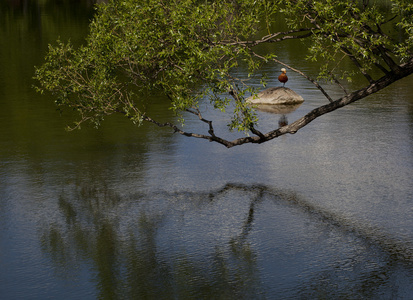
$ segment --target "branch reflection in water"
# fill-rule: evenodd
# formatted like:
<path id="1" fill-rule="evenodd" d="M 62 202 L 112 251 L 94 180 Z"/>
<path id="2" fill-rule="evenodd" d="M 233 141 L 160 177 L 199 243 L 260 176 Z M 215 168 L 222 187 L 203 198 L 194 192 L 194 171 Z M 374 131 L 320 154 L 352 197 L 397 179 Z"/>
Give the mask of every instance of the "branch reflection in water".
<path id="1" fill-rule="evenodd" d="M 91 266 L 99 298 L 133 298 L 137 299 L 204 298 L 244 299 L 270 298 L 282 294 L 284 299 L 330 297 L 356 298 L 400 294 L 410 291 L 406 288 L 393 290 L 413 264 L 412 247 L 404 242 L 393 240 L 378 229 L 357 223 L 306 202 L 295 193 L 282 191 L 260 185 L 227 184 L 220 189 L 203 193 L 181 192 L 174 193 L 162 192 L 148 194 L 120 195 L 105 187 L 75 186 L 72 191 L 65 191 L 59 199 L 60 214 L 44 228 L 41 238 L 44 252 L 52 258 L 59 274 L 75 272 L 76 266 L 85 262 Z M 411 274 L 404 278 L 413 278 Z"/>

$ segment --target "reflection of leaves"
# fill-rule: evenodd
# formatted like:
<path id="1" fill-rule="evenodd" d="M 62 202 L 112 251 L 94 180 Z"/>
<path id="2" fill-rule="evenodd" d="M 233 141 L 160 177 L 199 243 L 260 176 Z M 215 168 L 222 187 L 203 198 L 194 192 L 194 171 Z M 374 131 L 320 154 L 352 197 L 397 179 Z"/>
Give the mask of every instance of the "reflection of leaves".
<path id="1" fill-rule="evenodd" d="M 83 186 L 77 187 L 71 192 L 62 193 L 58 200 L 61 217 L 57 223 L 49 225 L 42 238 L 44 251 L 50 255 L 58 268 L 70 271 L 70 265 L 81 257 L 93 262 L 93 269 L 96 273 L 95 281 L 101 298 L 169 298 L 172 293 L 184 298 L 193 295 L 221 295 L 228 299 L 242 299 L 244 295 L 250 294 L 254 287 L 250 285 L 253 280 L 255 257 L 251 248 L 247 243 L 236 251 L 230 249 L 229 244 L 216 246 L 211 258 L 211 264 L 205 265 L 183 249 L 178 251 L 177 256 L 172 257 L 167 253 L 161 253 L 159 247 L 164 241 L 159 240 L 158 231 L 167 225 L 164 221 L 167 213 L 152 206 L 154 198 L 172 199 L 170 202 L 182 209 L 183 213 L 208 208 L 210 204 L 216 202 L 219 196 L 231 190 L 231 185 L 213 193 L 194 193 L 188 192 L 172 194 L 136 195 L 132 198 L 140 201 L 129 201 L 106 187 L 100 188 Z M 127 223 L 122 220 L 121 206 L 127 213 L 134 211 Z M 180 206 L 179 202 L 184 202 L 191 198 L 190 205 Z M 149 202 L 141 201 L 144 199 L 153 199 Z M 252 222 L 251 215 L 246 222 Z"/>
<path id="2" fill-rule="evenodd" d="M 48 235 L 44 234 L 41 239 L 42 250 L 47 253 L 50 254 L 53 261 L 57 266 L 63 270 L 65 270 L 66 265 L 72 265 L 73 261 L 70 250 L 67 246 L 65 238 L 60 231 L 55 223 L 50 225 Z"/>
<path id="3" fill-rule="evenodd" d="M 348 290 L 349 298 L 357 293 L 369 296 L 366 292 L 388 277 L 393 265 L 402 262 L 411 262 L 413 257 L 407 248 L 375 230 L 319 207 L 299 197 L 295 193 L 283 192 L 260 185 L 227 184 L 219 190 L 204 192 L 179 192 L 175 193 L 161 192 L 124 197 L 105 187 L 76 187 L 73 191 L 64 193 L 58 199 L 60 219 L 50 222 L 42 237 L 43 251 L 51 257 L 58 269 L 68 273 L 69 266 L 79 264 L 80 257 L 92 264 L 96 286 L 102 298 L 157 298 L 164 299 L 174 297 L 183 298 L 203 297 L 212 295 L 217 298 L 234 299 L 256 298 L 262 291 L 259 269 L 257 265 L 258 254 L 250 238 L 250 233 L 257 229 L 257 213 L 266 201 L 296 210 L 322 226 L 360 240 L 367 246 L 387 254 L 384 263 L 376 268 L 368 268 L 369 274 L 358 271 L 355 280 L 340 285 L 340 280 L 345 272 L 339 262 L 335 268 L 317 273 L 311 278 L 312 283 L 304 284 L 308 288 L 297 287 L 298 294 L 318 297 L 336 295 L 332 287 L 337 287 L 342 291 Z M 229 230 L 211 223 L 202 223 L 210 217 L 214 221 L 225 199 L 235 199 L 240 206 L 234 209 L 231 218 L 234 227 Z M 226 217 L 231 211 L 226 211 L 219 217 Z M 235 214 L 241 206 L 241 214 Z M 200 231 L 197 225 L 206 227 Z M 193 233 L 190 237 L 181 235 Z M 362 262 L 353 262 L 359 266 Z"/>
<path id="4" fill-rule="evenodd" d="M 66 218 L 66 223 L 69 225 L 74 223 L 77 215 L 75 210 L 70 202 L 67 201 L 64 197 L 60 196 L 59 199 L 59 207 L 61 211 Z"/>
<path id="5" fill-rule="evenodd" d="M 396 278 L 400 276 L 396 275 L 399 271 L 396 263 L 390 257 L 389 261 L 382 265 L 377 264 L 373 269 L 367 267 L 366 271 L 362 271 L 356 280 L 348 280 L 352 277 L 355 270 L 347 266 L 347 270 L 343 272 L 343 266 L 337 265 L 330 269 L 319 273 L 315 276 L 309 278 L 308 283 L 297 288 L 302 295 L 307 295 L 308 299 L 377 299 L 378 294 L 380 299 L 399 299 L 397 289 L 390 289 L 390 293 L 382 287 L 391 286 L 397 287 L 400 284 L 396 282 L 391 282 L 391 277 Z M 376 264 L 373 260 L 370 264 Z"/>

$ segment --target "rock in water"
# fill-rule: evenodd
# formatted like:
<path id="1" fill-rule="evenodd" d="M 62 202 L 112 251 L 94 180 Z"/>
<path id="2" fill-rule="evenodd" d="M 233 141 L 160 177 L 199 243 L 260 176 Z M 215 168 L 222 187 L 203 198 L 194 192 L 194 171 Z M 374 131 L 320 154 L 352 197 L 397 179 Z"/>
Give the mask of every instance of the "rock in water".
<path id="1" fill-rule="evenodd" d="M 281 114 L 281 115 L 286 114 L 292 113 L 294 111 L 299 107 L 300 107 L 302 103 L 297 103 L 299 104 L 278 104 L 274 105 L 268 104 L 254 104 L 254 108 L 261 111 L 270 113 Z"/>
<path id="2" fill-rule="evenodd" d="M 268 104 L 275 105 L 284 104 L 282 105 L 298 104 L 304 102 L 304 98 L 292 90 L 288 88 L 282 87 L 272 87 L 274 88 L 269 88 L 261 92 L 254 96 L 247 98 L 247 102 L 251 104 Z"/>

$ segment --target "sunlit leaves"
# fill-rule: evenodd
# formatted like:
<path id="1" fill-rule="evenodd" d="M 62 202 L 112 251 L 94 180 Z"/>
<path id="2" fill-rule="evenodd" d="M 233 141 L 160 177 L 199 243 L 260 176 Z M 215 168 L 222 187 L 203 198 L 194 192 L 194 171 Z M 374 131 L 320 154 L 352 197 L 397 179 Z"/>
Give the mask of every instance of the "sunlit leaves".
<path id="1" fill-rule="evenodd" d="M 141 117 L 145 112 L 141 110 L 139 93 L 151 91 L 164 93 L 171 103 L 170 107 L 179 115 L 188 108 L 197 107 L 199 99 L 207 96 L 215 108 L 225 111 L 231 101 L 227 95 L 230 90 L 234 89 L 238 80 L 231 77 L 231 72 L 238 67 L 239 59 L 245 60 L 253 71 L 259 66 L 241 46 L 219 43 L 241 41 L 254 35 L 260 27 L 261 20 L 266 19 L 269 26 L 274 7 L 271 1 L 205 1 L 183 0 L 166 2 L 155 0 L 142 1 L 138 0 L 114 1 L 99 6 L 98 12 L 91 24 L 87 44 L 76 51 L 68 44 L 59 43 L 51 48 L 44 65 L 37 69 L 37 78 L 40 82 L 42 89 L 54 92 L 58 99 L 58 104 L 68 106 L 78 110 L 82 117 L 82 121 L 91 121 L 97 123 L 105 115 L 117 112 L 122 112 L 136 123 L 140 123 Z M 242 118 L 250 119 L 250 114 L 242 115 L 246 105 L 242 99 L 234 102 L 234 117 L 240 125 L 232 126 L 244 130 L 243 123 L 250 123 Z M 135 92 L 133 97 L 131 91 Z"/>
<path id="2" fill-rule="evenodd" d="M 369 1 L 347 0 L 343 1 L 323 0 L 314 1 L 304 0 L 278 1 L 283 8 L 282 10 L 290 27 L 297 28 L 312 25 L 313 31 L 312 42 L 309 49 L 308 59 L 326 63 L 321 68 L 320 77 L 330 79 L 336 76 L 344 78 L 351 74 L 346 71 L 349 60 L 353 61 L 361 73 L 365 74 L 378 67 L 383 71 L 392 69 L 397 62 L 405 60 L 412 56 L 412 2 L 403 0 L 385 1 L 373 0 Z M 395 24 L 398 19 L 397 28 L 388 24 Z"/>
<path id="3" fill-rule="evenodd" d="M 395 0 L 392 9 L 393 13 L 399 16 L 399 19 L 397 25 L 402 29 L 405 36 L 405 40 L 403 42 L 397 43 L 396 48 L 396 52 L 401 58 L 404 62 L 408 59 L 413 56 L 413 4 L 411 1 L 403 0 Z"/>
<path id="4" fill-rule="evenodd" d="M 50 91 L 55 94 L 58 105 L 67 106 L 78 111 L 81 117 L 80 122 L 89 121 L 97 125 L 104 116 L 114 113 L 122 113 L 138 125 L 147 117 L 142 94 L 155 93 L 170 103 L 170 107 L 182 121 L 186 110 L 198 110 L 200 103 L 205 103 L 217 110 L 231 114 L 230 129 L 248 132 L 257 121 L 254 111 L 245 103 L 246 92 L 253 92 L 248 81 L 249 77 L 256 75 L 262 66 L 276 57 L 277 53 L 265 53 L 257 57 L 253 47 L 264 42 L 282 42 L 287 39 L 272 40 L 273 29 L 272 22 L 276 18 L 283 18 L 289 30 L 288 34 L 276 31 L 276 36 L 295 38 L 299 35 L 307 40 L 305 44 L 308 48 L 307 58 L 320 64 L 318 77 L 337 82 L 337 80 L 350 81 L 361 74 L 371 83 L 373 74 L 379 70 L 380 74 L 396 70 L 399 63 L 412 58 L 413 46 L 413 4 L 406 0 L 388 0 L 391 9 L 386 9 L 381 0 L 360 1 L 356 0 L 226 0 L 222 1 L 194 0 L 125 0 L 121 1 L 111 0 L 99 6 L 96 16 L 90 24 L 90 33 L 83 47 L 74 50 L 70 43 L 59 42 L 49 48 L 44 65 L 36 69 L 36 78 L 40 84 L 39 91 Z M 248 69 L 248 78 L 236 77 L 240 68 Z M 262 86 L 266 84 L 265 75 L 260 78 Z M 350 63 L 354 65 L 353 69 L 347 67 Z"/>

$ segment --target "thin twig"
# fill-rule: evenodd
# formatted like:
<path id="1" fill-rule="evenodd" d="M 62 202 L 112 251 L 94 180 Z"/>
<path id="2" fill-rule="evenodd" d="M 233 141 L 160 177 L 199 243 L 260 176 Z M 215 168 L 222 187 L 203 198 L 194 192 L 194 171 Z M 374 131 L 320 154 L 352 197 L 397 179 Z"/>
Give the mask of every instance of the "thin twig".
<path id="1" fill-rule="evenodd" d="M 333 102 L 333 100 L 324 89 L 320 86 L 318 82 L 308 76 L 304 73 L 299 70 L 292 67 L 285 63 L 278 60 L 279 59 L 272 58 L 273 60 L 274 61 L 282 65 L 295 72 L 299 74 L 315 85 L 323 94 L 329 101 L 329 102 Z M 261 59 L 265 60 L 265 57 L 262 56 L 254 52 L 252 52 L 254 56 L 255 56 Z"/>

